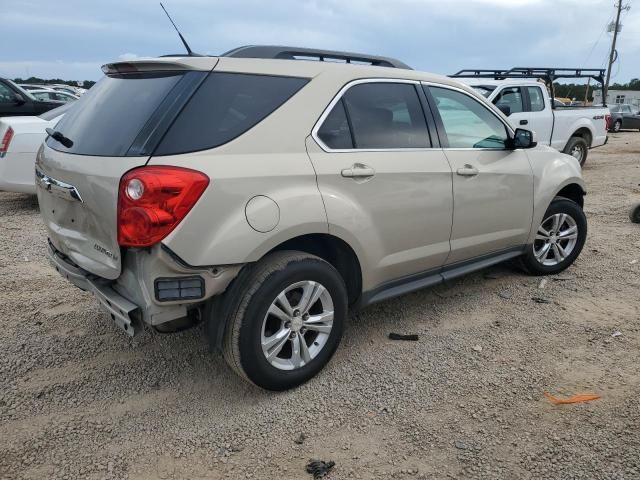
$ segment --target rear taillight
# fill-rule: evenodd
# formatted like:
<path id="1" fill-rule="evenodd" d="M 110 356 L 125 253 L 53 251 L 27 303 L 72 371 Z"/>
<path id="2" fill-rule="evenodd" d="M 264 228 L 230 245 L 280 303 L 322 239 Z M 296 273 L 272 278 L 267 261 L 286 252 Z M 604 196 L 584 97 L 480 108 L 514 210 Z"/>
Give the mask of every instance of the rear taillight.
<path id="1" fill-rule="evenodd" d="M 605 124 L 606 130 L 610 130 L 612 121 L 612 117 L 610 114 L 606 114 L 605 117 Z"/>
<path id="2" fill-rule="evenodd" d="M 8 151 L 9 145 L 13 137 L 14 133 L 13 129 L 10 126 L 7 131 L 5 133 L 0 144 L 0 157 L 4 157 Z"/>
<path id="3" fill-rule="evenodd" d="M 138 247 L 146 247 L 156 244 L 164 238 L 180 223 L 195 204 L 209 184 L 209 178 L 201 172 L 184 168 L 168 166 L 145 166 L 128 171 L 120 180 L 118 200 L 118 242 L 121 246 Z"/>

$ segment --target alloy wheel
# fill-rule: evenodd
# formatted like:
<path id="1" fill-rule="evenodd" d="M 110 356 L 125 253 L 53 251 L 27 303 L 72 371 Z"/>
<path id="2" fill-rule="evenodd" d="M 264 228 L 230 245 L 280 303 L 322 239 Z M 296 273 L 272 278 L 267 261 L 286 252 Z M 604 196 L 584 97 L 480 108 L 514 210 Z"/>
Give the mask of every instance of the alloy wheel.
<path id="1" fill-rule="evenodd" d="M 554 266 L 559 264 L 571 255 L 576 246 L 578 238 L 578 227 L 576 222 L 570 215 L 563 213 L 559 213 L 547 217 L 539 226 L 533 246 L 533 252 L 537 261 L 546 266 Z"/>
<path id="2" fill-rule="evenodd" d="M 318 282 L 310 281 L 301 281 L 293 284 L 284 289 L 272 302 L 264 318 L 261 333 L 261 345 L 264 356 L 271 365 L 282 370 L 292 370 L 303 367 L 313 360 L 325 346 L 332 330 L 334 314 L 334 307 L 332 298 L 327 289 Z"/>
<path id="3" fill-rule="evenodd" d="M 570 150 L 570 155 L 577 159 L 581 164 L 584 154 L 584 148 L 580 145 L 576 145 Z"/>

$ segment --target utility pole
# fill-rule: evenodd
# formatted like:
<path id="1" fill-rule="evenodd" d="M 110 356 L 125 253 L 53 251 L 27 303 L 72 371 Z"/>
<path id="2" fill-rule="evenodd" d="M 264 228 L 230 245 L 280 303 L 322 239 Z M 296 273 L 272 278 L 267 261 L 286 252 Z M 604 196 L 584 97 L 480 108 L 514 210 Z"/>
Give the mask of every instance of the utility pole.
<path id="1" fill-rule="evenodd" d="M 631 7 L 627 6 L 623 7 L 622 0 L 618 0 L 616 17 L 615 26 L 613 30 L 613 37 L 608 66 L 607 73 L 606 82 L 603 88 L 603 101 L 606 102 L 607 97 L 609 88 L 611 73 L 612 66 L 617 57 L 616 50 L 616 45 L 618 32 L 620 28 L 620 17 L 623 9 L 627 10 Z"/>

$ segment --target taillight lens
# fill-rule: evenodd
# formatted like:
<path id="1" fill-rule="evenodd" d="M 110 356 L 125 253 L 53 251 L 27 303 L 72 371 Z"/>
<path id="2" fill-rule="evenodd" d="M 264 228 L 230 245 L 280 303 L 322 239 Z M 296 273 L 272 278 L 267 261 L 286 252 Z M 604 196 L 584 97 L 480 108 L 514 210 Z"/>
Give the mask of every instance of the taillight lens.
<path id="1" fill-rule="evenodd" d="M 606 114 L 605 117 L 605 125 L 607 130 L 609 130 L 611 127 L 612 116 L 610 114 Z"/>
<path id="2" fill-rule="evenodd" d="M 7 153 L 9 146 L 14 134 L 13 128 L 9 127 L 3 136 L 2 141 L 0 144 L 0 156 L 3 156 Z"/>
<path id="3" fill-rule="evenodd" d="M 190 169 L 168 166 L 145 166 L 128 171 L 120 180 L 118 202 L 118 242 L 121 246 L 138 247 L 146 247 L 156 244 L 164 238 L 180 223 L 195 204 L 209 184 L 209 178 L 203 173 Z"/>

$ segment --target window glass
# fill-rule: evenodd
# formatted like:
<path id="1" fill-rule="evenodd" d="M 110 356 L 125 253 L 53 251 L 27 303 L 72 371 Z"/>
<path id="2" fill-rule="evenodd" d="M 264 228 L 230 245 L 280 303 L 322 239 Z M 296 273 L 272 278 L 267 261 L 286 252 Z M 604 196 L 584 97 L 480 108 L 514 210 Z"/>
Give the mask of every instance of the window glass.
<path id="1" fill-rule="evenodd" d="M 631 113 L 631 107 L 627 105 L 626 104 L 623 108 L 623 112 L 626 113 Z"/>
<path id="2" fill-rule="evenodd" d="M 491 111 L 469 96 L 460 92 L 444 88 L 430 87 L 430 91 L 434 98 L 447 136 L 450 148 L 496 148 L 501 149 L 505 148 L 508 136 L 506 127 Z"/>
<path id="3" fill-rule="evenodd" d="M 526 87 L 529 95 L 531 106 L 531 111 L 536 112 L 543 111 L 545 107 L 544 103 L 544 99 L 542 91 L 540 87 Z"/>
<path id="4" fill-rule="evenodd" d="M 394 83 L 368 83 L 356 85 L 350 88 L 343 97 L 350 118 L 356 148 L 364 149 L 426 148 L 430 146 L 430 142 L 424 115 L 417 93 L 413 84 Z"/>
<path id="5" fill-rule="evenodd" d="M 353 148 L 353 143 L 345 110 L 343 101 L 341 99 L 334 107 L 318 131 L 318 137 L 325 145 L 332 149 L 349 149 Z"/>
<path id="6" fill-rule="evenodd" d="M 6 104 L 10 104 L 15 102 L 15 95 L 13 91 L 6 86 L 4 84 L 0 83 L 0 103 Z"/>
<path id="7" fill-rule="evenodd" d="M 154 154 L 167 155 L 214 148 L 230 141 L 239 136 L 260 122 L 283 104 L 307 83 L 308 79 L 289 77 L 232 73 L 213 73 L 208 76 L 186 105 L 161 142 Z"/>
<path id="8" fill-rule="evenodd" d="M 105 76 L 85 95 L 77 103 L 78 108 L 69 111 L 57 125 L 56 129 L 74 142 L 71 148 L 65 147 L 51 137 L 47 138 L 47 145 L 57 150 L 76 154 L 106 156 L 125 156 L 136 137 L 162 102 L 180 81 L 188 75 L 183 72 L 165 72 L 161 73 Z"/>
<path id="9" fill-rule="evenodd" d="M 523 112 L 524 109 L 523 104 L 522 95 L 520 87 L 507 87 L 502 90 L 494 101 L 495 106 L 509 106 L 511 114 L 516 113 Z"/>

